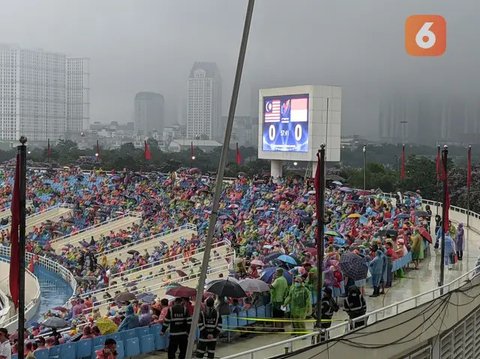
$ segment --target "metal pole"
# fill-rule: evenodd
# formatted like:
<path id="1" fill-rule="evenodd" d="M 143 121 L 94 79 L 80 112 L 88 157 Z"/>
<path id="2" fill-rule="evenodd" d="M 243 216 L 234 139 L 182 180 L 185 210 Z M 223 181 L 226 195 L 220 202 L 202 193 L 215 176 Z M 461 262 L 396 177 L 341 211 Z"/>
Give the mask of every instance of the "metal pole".
<path id="1" fill-rule="evenodd" d="M 319 159 L 319 163 L 321 178 L 319 182 L 320 186 L 317 198 L 318 203 L 317 206 L 317 228 L 316 235 L 317 257 L 317 291 L 316 314 L 317 319 L 316 324 L 316 328 L 320 328 L 322 314 L 321 313 L 321 302 L 323 283 L 323 272 L 324 250 L 324 213 L 325 173 L 325 145 L 322 144 L 318 153 Z"/>
<path id="2" fill-rule="evenodd" d="M 471 145 L 469 145 L 467 155 L 467 175 L 468 177 L 467 182 L 468 180 L 467 187 L 467 221 L 466 225 L 468 229 L 469 228 L 470 210 L 470 189 L 471 185 L 470 181 L 471 161 Z"/>
<path id="3" fill-rule="evenodd" d="M 366 145 L 364 145 L 363 148 L 363 189 L 366 190 Z"/>
<path id="4" fill-rule="evenodd" d="M 442 156 L 443 176 L 442 181 L 443 179 L 443 195 L 442 218 L 442 222 L 441 251 L 440 274 L 439 286 L 443 286 L 444 282 L 445 258 L 444 259 L 445 253 L 445 228 L 446 224 L 445 221 L 448 215 L 447 211 L 448 211 L 446 204 L 447 200 L 447 186 L 448 176 L 447 167 L 448 147 L 445 145 L 442 152 Z M 443 294 L 443 288 L 440 293 Z"/>
<path id="5" fill-rule="evenodd" d="M 230 105 L 224 140 L 216 178 L 215 189 L 208 229 L 200 276 L 198 284 L 192 323 L 190 330 L 186 358 L 192 358 L 194 342 L 200 311 L 201 301 L 204 288 L 214 233 L 218 215 L 219 203 L 222 191 L 224 174 L 226 162 L 228 155 L 233 123 L 237 102 L 241 79 L 248 39 L 255 0 L 249 0 L 247 8 L 242 38 L 237 65 L 234 83 Z"/>
<path id="6" fill-rule="evenodd" d="M 24 358 L 24 350 L 25 314 L 25 243 L 26 221 L 26 154 L 27 156 L 26 146 L 27 138 L 23 136 L 20 139 L 21 145 L 17 146 L 20 163 L 20 180 L 19 187 L 20 191 L 19 195 L 20 205 L 19 241 L 19 271 L 18 282 L 19 290 L 18 313 L 18 358 Z"/>

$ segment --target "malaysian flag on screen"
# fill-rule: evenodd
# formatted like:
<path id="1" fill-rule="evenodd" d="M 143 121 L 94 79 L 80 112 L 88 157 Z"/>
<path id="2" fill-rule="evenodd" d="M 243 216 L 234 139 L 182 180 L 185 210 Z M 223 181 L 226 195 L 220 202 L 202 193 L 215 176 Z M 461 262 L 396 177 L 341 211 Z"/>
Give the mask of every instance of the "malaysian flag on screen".
<path id="1" fill-rule="evenodd" d="M 280 100 L 267 100 L 265 104 L 265 111 L 264 116 L 265 122 L 276 122 L 280 121 Z"/>

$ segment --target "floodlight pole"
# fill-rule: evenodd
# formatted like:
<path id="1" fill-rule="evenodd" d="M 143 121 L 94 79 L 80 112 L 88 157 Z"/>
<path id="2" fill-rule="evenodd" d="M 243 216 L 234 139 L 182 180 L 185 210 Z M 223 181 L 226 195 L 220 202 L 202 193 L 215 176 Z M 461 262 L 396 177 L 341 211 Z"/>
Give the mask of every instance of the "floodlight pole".
<path id="1" fill-rule="evenodd" d="M 193 358 L 193 349 L 195 337 L 197 330 L 197 324 L 199 319 L 201 302 L 204 289 L 214 234 L 218 215 L 219 204 L 222 191 L 225 167 L 228 156 L 230 142 L 241 79 L 251 23 L 255 0 L 249 0 L 246 13 L 242 38 L 237 65 L 234 83 L 225 133 L 221 155 L 218 167 L 211 213 L 209 220 L 208 230 L 199 281 L 197 287 L 197 292 L 187 348 L 186 357 Z"/>

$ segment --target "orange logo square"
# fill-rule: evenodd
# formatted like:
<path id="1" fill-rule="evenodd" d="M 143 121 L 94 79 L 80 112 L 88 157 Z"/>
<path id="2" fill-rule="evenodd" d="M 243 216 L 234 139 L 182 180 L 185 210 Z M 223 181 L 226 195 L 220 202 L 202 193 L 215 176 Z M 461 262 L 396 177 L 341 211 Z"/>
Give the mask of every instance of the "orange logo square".
<path id="1" fill-rule="evenodd" d="M 414 15 L 407 18 L 405 25 L 405 47 L 408 54 L 412 56 L 442 56 L 446 50 L 446 21 L 441 15 Z"/>

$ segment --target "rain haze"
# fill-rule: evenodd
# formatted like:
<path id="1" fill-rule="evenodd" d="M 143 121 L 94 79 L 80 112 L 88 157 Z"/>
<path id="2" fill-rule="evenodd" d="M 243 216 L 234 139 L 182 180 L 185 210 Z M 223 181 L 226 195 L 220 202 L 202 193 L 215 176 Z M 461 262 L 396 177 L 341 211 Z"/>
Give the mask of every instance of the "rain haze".
<path id="1" fill-rule="evenodd" d="M 468 98 L 477 103 L 480 96 L 480 72 L 478 68 L 480 57 L 478 15 L 480 8 L 478 0 L 421 1 L 399 0 L 345 0 L 341 1 L 305 0 L 263 0 L 256 3 L 248 47 L 237 114 L 257 116 L 257 97 L 259 88 L 308 84 L 331 84 L 343 87 L 343 135 L 358 134 L 371 138 L 379 135 L 379 116 L 383 94 L 422 95 L 425 99 L 446 98 Z M 90 58 L 90 122 L 132 121 L 134 95 L 140 91 L 154 91 L 165 95 L 166 118 L 169 123 L 184 122 L 187 77 L 194 61 L 217 62 L 223 81 L 223 114 L 227 114 L 247 1 L 235 0 L 205 0 L 201 1 L 169 0 L 130 0 L 78 1 L 50 0 L 36 1 L 1 1 L 0 42 Z M 416 14 L 438 14 L 446 17 L 448 34 L 446 54 L 440 57 L 418 58 L 407 55 L 404 46 L 404 24 L 407 17 Z M 479 121 L 480 111 L 477 107 L 475 118 Z"/>

